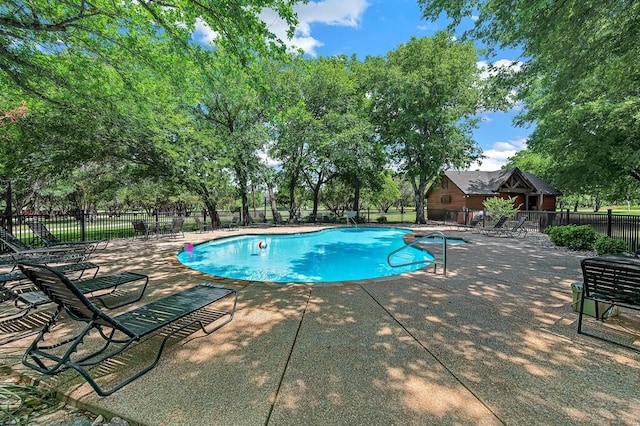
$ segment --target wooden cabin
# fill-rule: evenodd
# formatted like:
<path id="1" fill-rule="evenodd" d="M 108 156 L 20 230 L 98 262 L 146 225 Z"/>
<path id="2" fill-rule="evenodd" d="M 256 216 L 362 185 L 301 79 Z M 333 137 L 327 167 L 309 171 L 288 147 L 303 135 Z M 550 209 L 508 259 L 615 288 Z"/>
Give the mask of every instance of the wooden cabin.
<path id="1" fill-rule="evenodd" d="M 530 173 L 521 170 L 516 168 L 493 171 L 447 171 L 442 174 L 439 183 L 435 184 L 427 193 L 427 211 L 429 219 L 442 220 L 443 212 L 483 211 L 483 202 L 489 197 L 516 198 L 513 206 L 519 206 L 520 210 L 556 211 L 556 198 L 561 194 L 553 187 Z"/>

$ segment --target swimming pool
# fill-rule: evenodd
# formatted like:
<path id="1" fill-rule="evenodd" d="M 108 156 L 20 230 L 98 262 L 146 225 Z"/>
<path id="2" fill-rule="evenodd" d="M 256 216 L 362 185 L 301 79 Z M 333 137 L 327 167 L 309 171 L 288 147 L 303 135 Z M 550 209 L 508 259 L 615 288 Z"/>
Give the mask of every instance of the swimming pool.
<path id="1" fill-rule="evenodd" d="M 434 260 L 432 253 L 427 250 L 410 247 L 394 255 L 394 263 L 411 266 L 391 267 L 387 262 L 387 256 L 394 250 L 405 245 L 402 238 L 411 230 L 399 228 L 364 228 L 336 228 L 307 233 L 289 234 L 247 235 L 214 240 L 193 246 L 192 250 L 183 249 L 178 255 L 178 260 L 187 267 L 206 273 L 222 277 L 254 281 L 263 281 L 281 283 L 313 283 L 347 281 L 389 276 L 413 271 L 424 267 Z"/>

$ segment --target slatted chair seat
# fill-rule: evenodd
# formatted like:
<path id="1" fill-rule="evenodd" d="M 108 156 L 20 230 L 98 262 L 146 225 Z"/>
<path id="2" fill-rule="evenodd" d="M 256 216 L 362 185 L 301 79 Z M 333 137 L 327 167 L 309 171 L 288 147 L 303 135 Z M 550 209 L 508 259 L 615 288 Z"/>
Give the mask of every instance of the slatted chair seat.
<path id="1" fill-rule="evenodd" d="M 109 289 L 108 293 L 90 297 L 94 301 L 99 301 L 106 309 L 114 309 L 137 301 L 141 299 L 148 284 L 148 276 L 146 275 L 126 271 L 113 274 L 105 275 L 82 280 L 72 281 L 79 291 L 85 294 L 101 292 Z M 137 291 L 137 296 L 132 300 L 130 299 L 113 304 L 108 303 L 110 297 L 120 289 L 122 285 L 136 282 L 139 281 L 144 281 L 141 289 Z M 41 302 L 37 304 L 48 303 L 52 301 L 40 290 L 34 291 L 22 292 L 17 295 L 17 300 L 29 303 L 29 299 Z M 122 294 L 117 293 L 119 297 Z M 32 295 L 31 293 L 37 293 Z"/>
<path id="2" fill-rule="evenodd" d="M 168 339 L 192 329 L 195 325 L 206 334 L 212 333 L 232 320 L 234 315 L 237 303 L 237 294 L 235 290 L 207 283 L 179 292 L 117 316 L 110 316 L 95 305 L 68 279 L 54 269 L 42 265 L 20 264 L 20 269 L 50 298 L 56 303 L 57 309 L 51 320 L 42 330 L 26 351 L 22 360 L 23 364 L 45 375 L 54 375 L 71 368 L 80 373 L 90 386 L 101 396 L 109 395 L 151 370 L 159 361 Z M 98 364 L 112 360 L 132 345 L 156 334 L 163 336 L 154 360 L 106 390 L 97 383 L 89 370 Z M 50 329 L 57 320 L 62 310 L 68 311 L 70 320 L 86 323 L 84 329 L 75 336 L 59 342 L 50 342 Z M 80 355 L 78 348 L 93 329 L 97 330 L 100 338 L 104 339 L 104 344 L 97 349 L 87 354 Z M 215 315 L 207 317 L 207 328 L 203 319 L 194 314 L 206 309 L 211 305 L 230 297 L 232 305 L 229 310 L 214 310 Z"/>
<path id="3" fill-rule="evenodd" d="M 74 285 L 84 294 L 92 294 L 91 300 L 99 303 L 107 309 L 114 309 L 141 300 L 148 284 L 148 276 L 128 271 L 122 272 L 73 281 Z M 5 288 L 6 293 L 13 302 L 18 311 L 0 317 L 0 322 L 11 321 L 26 316 L 30 310 L 44 304 L 52 302 L 45 294 L 31 283 L 25 286 L 21 283 L 15 286 Z M 133 288 L 122 289 L 122 285 L 135 283 L 142 280 L 140 285 Z M 20 269 L 14 273 L 22 275 L 22 279 L 28 279 Z M 123 297 L 133 292 L 136 292 L 134 297 Z M 55 267 L 58 272 L 62 272 L 61 268 Z M 112 300 L 117 301 L 112 304 Z"/>
<path id="4" fill-rule="evenodd" d="M 205 283 L 165 298 L 156 301 L 132 311 L 120 315 L 114 318 L 122 327 L 123 332 L 131 336 L 142 337 L 158 330 L 193 312 L 203 308 L 211 303 L 231 294 L 232 290 Z"/>

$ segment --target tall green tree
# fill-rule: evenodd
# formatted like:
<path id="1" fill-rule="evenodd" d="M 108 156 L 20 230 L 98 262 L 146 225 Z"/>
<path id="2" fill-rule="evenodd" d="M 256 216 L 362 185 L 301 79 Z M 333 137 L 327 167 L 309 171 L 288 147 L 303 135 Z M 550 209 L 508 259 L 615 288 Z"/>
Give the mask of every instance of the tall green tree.
<path id="1" fill-rule="evenodd" d="M 366 95 L 359 90 L 351 60 L 344 56 L 330 58 L 306 59 L 299 58 L 279 73 L 280 111 L 274 135 L 276 140 L 270 154 L 281 163 L 289 195 L 290 217 L 297 213 L 298 203 L 293 199 L 301 183 L 305 184 L 311 193 L 312 215 L 317 215 L 323 186 L 340 177 L 354 187 L 356 206 L 359 187 L 371 177 L 369 170 L 374 168 L 373 164 L 380 165 L 381 149 L 375 142 L 373 129 L 362 107 Z M 361 161 L 353 161 L 355 156 Z"/>
<path id="2" fill-rule="evenodd" d="M 210 65 L 217 67 L 216 80 L 204 80 L 200 87 L 201 101 L 192 108 L 201 126 L 208 128 L 217 140 L 224 141 L 223 146 L 219 149 L 221 157 L 226 158 L 228 167 L 232 173 L 242 205 L 242 219 L 245 224 L 250 224 L 252 219 L 249 212 L 249 202 L 248 197 L 251 189 L 259 183 L 260 158 L 259 154 L 265 150 L 269 137 L 267 130 L 267 124 L 270 104 L 267 92 L 262 89 L 261 82 L 254 81 L 252 76 L 262 74 L 261 68 L 269 65 L 258 59 L 242 67 L 229 60 L 228 55 L 219 51 L 213 55 Z"/>
<path id="3" fill-rule="evenodd" d="M 174 114 L 181 115 L 199 100 L 192 95 L 202 81 L 215 81 L 217 68 L 209 66 L 211 52 L 221 50 L 228 52 L 227 59 L 236 66 L 244 66 L 259 55 L 284 55 L 284 44 L 276 39 L 259 16 L 264 8 L 271 8 L 290 24 L 294 24 L 293 2 L 288 0 L 188 2 L 183 1 L 145 2 L 126 0 L 120 2 L 75 0 L 62 2 L 43 0 L 8 0 L 0 5 L 0 110 L 11 110 L 24 101 L 29 114 L 24 122 L 0 143 L 0 165 L 4 176 L 19 179 L 21 175 L 52 177 L 69 175 L 73 169 L 97 158 L 104 163 L 142 165 L 135 170 L 147 176 L 169 179 L 176 168 L 167 162 L 173 158 L 170 147 L 178 131 L 171 123 Z M 214 40 L 201 40 L 208 30 Z"/>
<path id="4" fill-rule="evenodd" d="M 424 195 L 430 184 L 446 169 L 467 167 L 479 154 L 479 150 L 470 133 L 478 121 L 473 117 L 480 107 L 482 84 L 477 66 L 477 53 L 472 43 L 454 41 L 450 33 L 440 32 L 433 38 L 412 39 L 388 54 L 386 58 L 374 57 L 367 58 L 371 104 L 371 113 L 382 141 L 387 147 L 397 167 L 412 184 L 416 206 L 416 223 L 425 223 L 424 206 Z"/>
<path id="5" fill-rule="evenodd" d="M 437 19 L 444 13 L 451 17 L 451 26 L 455 27 L 467 18 L 476 17 L 475 24 L 467 35 L 479 39 L 492 48 L 521 48 L 521 71 L 501 74 L 503 84 L 515 90 L 516 99 L 523 101 L 525 107 L 517 123 L 534 122 L 536 126 L 528 145 L 532 149 L 556 160 L 557 174 L 595 188 L 605 183 L 613 185 L 629 177 L 640 181 L 640 25 L 640 3 L 636 1 L 604 0 L 599 2 L 572 0 L 537 2 L 506 2 L 499 0 L 474 0 L 463 2 L 451 0 L 419 0 L 426 18 Z"/>

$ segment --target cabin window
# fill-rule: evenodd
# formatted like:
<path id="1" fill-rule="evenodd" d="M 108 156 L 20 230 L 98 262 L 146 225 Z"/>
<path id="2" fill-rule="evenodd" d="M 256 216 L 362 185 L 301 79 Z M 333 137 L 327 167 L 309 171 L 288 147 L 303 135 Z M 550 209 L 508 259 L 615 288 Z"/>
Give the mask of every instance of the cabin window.
<path id="1" fill-rule="evenodd" d="M 450 204 L 451 202 L 451 196 L 449 195 L 444 195 L 442 196 L 441 197 L 441 204 Z"/>

